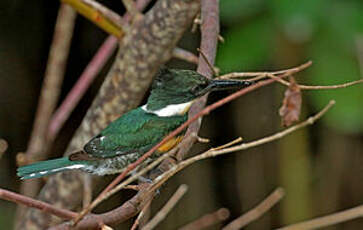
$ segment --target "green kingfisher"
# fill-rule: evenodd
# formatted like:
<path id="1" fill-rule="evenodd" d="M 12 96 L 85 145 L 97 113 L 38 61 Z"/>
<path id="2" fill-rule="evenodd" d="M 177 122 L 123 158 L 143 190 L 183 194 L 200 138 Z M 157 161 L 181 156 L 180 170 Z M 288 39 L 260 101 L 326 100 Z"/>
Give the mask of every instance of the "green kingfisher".
<path id="1" fill-rule="evenodd" d="M 188 119 L 188 110 L 196 99 L 212 91 L 236 88 L 243 88 L 253 83 L 249 81 L 219 80 L 212 80 L 207 78 L 193 70 L 162 69 L 158 73 L 153 82 L 150 94 L 145 105 L 132 110 L 112 122 L 98 135 L 92 138 L 89 142 L 85 144 L 82 150 L 74 153 L 66 157 L 45 161 L 39 162 L 21 167 L 17 169 L 17 175 L 23 179 L 37 178 L 68 170 L 76 169 L 98 175 L 114 174 L 122 171 L 129 164 L 135 161 L 155 145 L 160 142 L 163 138 L 182 124 Z M 182 139 L 185 132 L 175 137 L 160 147 L 150 158 L 151 160 L 170 150 L 178 144 Z"/>

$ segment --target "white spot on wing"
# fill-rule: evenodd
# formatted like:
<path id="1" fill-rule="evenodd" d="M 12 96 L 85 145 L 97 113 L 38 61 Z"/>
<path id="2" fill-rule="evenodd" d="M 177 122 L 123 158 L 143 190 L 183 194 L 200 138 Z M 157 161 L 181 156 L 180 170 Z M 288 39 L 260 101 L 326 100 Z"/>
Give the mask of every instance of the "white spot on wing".
<path id="1" fill-rule="evenodd" d="M 55 172 L 60 171 L 66 169 L 77 169 L 82 168 L 85 166 L 81 164 L 75 164 L 77 165 L 73 165 L 59 168 L 55 169 L 52 169 L 51 172 Z"/>
<path id="2" fill-rule="evenodd" d="M 183 115 L 189 108 L 193 102 L 191 102 L 193 101 L 179 104 L 172 104 L 158 110 L 148 110 L 147 108 L 147 104 L 142 106 L 141 108 L 146 112 L 155 114 L 156 115 L 162 117 L 166 117 L 178 115 Z"/>

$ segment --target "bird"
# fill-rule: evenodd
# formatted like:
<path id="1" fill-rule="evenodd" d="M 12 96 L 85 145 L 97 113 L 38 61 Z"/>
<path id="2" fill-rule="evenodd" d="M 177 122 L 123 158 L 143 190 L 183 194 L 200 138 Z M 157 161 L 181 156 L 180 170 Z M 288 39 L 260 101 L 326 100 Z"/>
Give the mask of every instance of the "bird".
<path id="1" fill-rule="evenodd" d="M 17 174 L 22 180 L 42 177 L 69 170 L 79 170 L 100 176 L 122 172 L 128 165 L 134 162 L 159 142 L 171 132 L 188 120 L 188 112 L 192 104 L 200 97 L 210 92 L 231 89 L 237 89 L 246 87 L 254 83 L 252 81 L 222 80 L 209 79 L 195 71 L 191 70 L 161 68 L 152 83 L 151 91 L 146 104 L 141 106 L 126 113 L 112 122 L 97 135 L 84 145 L 83 149 L 73 153 L 66 157 L 43 161 L 20 167 L 17 170 Z M 183 139 L 186 129 L 180 134 L 173 138 L 157 149 L 157 151 L 148 160 L 152 160 L 175 147 L 182 139 Z"/>

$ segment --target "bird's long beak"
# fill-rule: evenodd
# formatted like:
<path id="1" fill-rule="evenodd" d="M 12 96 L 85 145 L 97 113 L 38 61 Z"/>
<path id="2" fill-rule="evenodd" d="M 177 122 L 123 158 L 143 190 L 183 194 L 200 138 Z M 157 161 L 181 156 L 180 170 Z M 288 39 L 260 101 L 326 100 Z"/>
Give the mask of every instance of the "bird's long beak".
<path id="1" fill-rule="evenodd" d="M 244 81 L 226 80 L 211 80 L 211 81 L 207 88 L 209 88 L 210 91 L 216 91 L 232 89 L 238 89 L 246 87 L 251 85 L 255 83 L 252 81 Z"/>

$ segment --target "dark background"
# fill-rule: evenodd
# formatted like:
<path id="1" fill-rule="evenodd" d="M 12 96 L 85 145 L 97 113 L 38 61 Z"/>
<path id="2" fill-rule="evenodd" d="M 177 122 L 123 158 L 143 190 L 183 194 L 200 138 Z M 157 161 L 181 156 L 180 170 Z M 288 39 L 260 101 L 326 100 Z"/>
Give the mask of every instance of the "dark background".
<path id="1" fill-rule="evenodd" d="M 196 163 L 173 178 L 160 192 L 154 203 L 153 210 L 157 210 L 170 196 L 181 182 L 189 185 L 188 193 L 161 225 L 159 229 L 173 229 L 221 207 L 229 208 L 233 218 L 252 208 L 278 186 L 285 188 L 287 196 L 263 217 L 250 225 L 247 229 L 268 229 L 357 206 L 363 202 L 363 96 L 362 85 L 331 91 L 303 91 L 302 119 L 318 111 L 333 98 L 338 103 L 323 119 L 313 126 L 297 132 L 279 141 L 246 151 L 226 155 Z M 233 71 L 255 71 L 276 70 L 291 67 L 309 60 L 314 62 L 313 66 L 295 78 L 301 83 L 326 85 L 342 83 L 362 78 L 363 66 L 363 2 L 359 0 L 308 0 L 302 1 L 280 0 L 221 0 L 221 33 L 225 40 L 219 47 L 216 65 L 225 73 Z M 59 2 L 42 0 L 32 1 L 16 0 L 1 0 L 0 5 L 0 137 L 8 140 L 9 148 L 0 161 L 0 187 L 16 191 L 20 185 L 16 174 L 15 156 L 19 152 L 25 151 L 31 130 L 44 73 Z M 205 148 L 225 143 L 239 136 L 248 141 L 274 133 L 281 128 L 278 112 L 283 97 L 284 87 L 275 84 L 256 91 L 214 111 L 204 119 L 200 135 L 212 139 L 210 144 L 197 144 L 193 150 L 194 154 Z M 74 36 L 61 96 L 61 101 L 75 82 L 85 66 L 107 35 L 80 15 L 76 23 Z M 104 69 L 64 127 L 52 148 L 52 157 L 60 156 L 89 106 L 110 64 Z M 16 205 L 4 201 L 0 201 L 0 226 L 11 226 Z M 198 34 L 188 32 L 179 45 L 194 52 L 199 43 Z M 363 220 L 357 219 L 328 229 L 363 229 Z M 121 14 L 123 9 L 120 1 L 103 1 L 103 3 Z M 192 65 L 172 59 L 168 66 L 180 68 L 196 68 Z M 210 103 L 228 94 L 216 93 L 209 98 Z"/>

